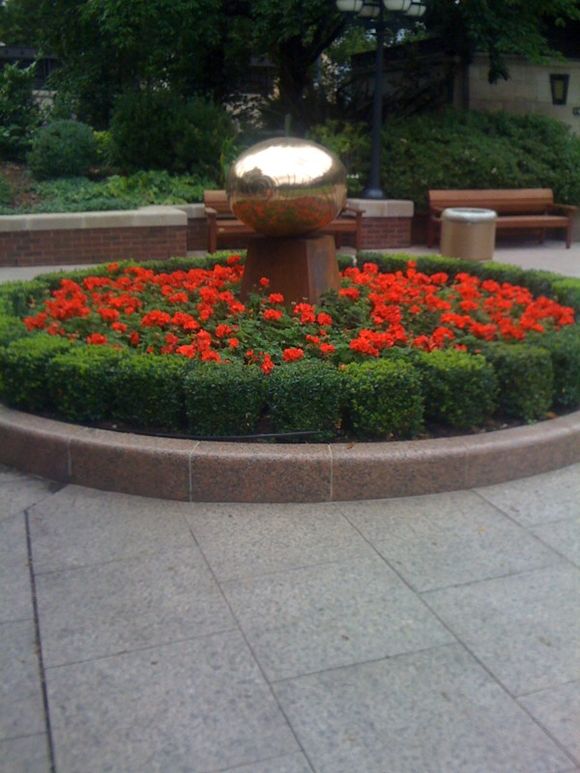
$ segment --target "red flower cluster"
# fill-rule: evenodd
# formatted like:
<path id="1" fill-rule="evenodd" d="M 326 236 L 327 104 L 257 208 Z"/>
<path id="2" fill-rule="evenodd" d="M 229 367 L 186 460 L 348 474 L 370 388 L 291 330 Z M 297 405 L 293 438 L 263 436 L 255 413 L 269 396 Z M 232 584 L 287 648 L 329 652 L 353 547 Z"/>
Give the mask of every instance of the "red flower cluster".
<path id="1" fill-rule="evenodd" d="M 240 361 L 257 364 L 267 374 L 278 364 L 314 357 L 332 360 L 337 363 L 369 357 L 380 357 L 382 352 L 397 345 L 429 350 L 453 347 L 462 350 L 474 339 L 520 341 L 528 335 L 561 328 L 574 322 L 573 310 L 545 297 L 534 298 L 526 288 L 477 278 L 463 272 L 451 279 L 444 272 L 429 276 L 418 271 L 411 261 L 405 272 L 381 273 L 375 263 L 344 270 L 339 293 L 329 293 L 320 306 L 300 302 L 287 309 L 282 293 L 270 292 L 268 276 L 261 278 L 259 292 L 242 305 L 237 295 L 243 271 L 239 256 L 230 256 L 225 266 L 157 274 L 144 266 L 122 268 L 111 263 L 106 276 L 88 276 L 79 283 L 66 278 L 38 312 L 24 319 L 25 327 L 94 344 L 217 362 Z"/>

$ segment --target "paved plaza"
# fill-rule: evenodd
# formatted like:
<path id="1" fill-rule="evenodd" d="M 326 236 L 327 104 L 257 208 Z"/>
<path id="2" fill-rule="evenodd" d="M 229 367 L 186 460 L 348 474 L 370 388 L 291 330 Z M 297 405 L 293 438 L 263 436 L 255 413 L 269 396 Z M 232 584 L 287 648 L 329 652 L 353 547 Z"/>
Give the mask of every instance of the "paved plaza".
<path id="1" fill-rule="evenodd" d="M 567 773 L 580 770 L 580 464 L 546 474 L 480 489 L 400 499 L 320 504 L 216 504 L 169 502 L 52 483 L 0 466 L 0 772 L 5 773 L 211 773 Z M 580 276 L 580 249 L 557 244 L 521 253 L 521 262 Z M 0 281 L 40 273 L 36 268 L 1 271 Z"/>
<path id="2" fill-rule="evenodd" d="M 457 772 L 562 773 L 580 770 L 580 465 L 532 478 L 475 490 L 393 500 L 307 505 L 261 505 L 177 503 L 51 483 L 0 468 L 1 647 L 0 769 L 7 773 L 73 772 L 228 771 L 243 773 L 390 773 Z"/>

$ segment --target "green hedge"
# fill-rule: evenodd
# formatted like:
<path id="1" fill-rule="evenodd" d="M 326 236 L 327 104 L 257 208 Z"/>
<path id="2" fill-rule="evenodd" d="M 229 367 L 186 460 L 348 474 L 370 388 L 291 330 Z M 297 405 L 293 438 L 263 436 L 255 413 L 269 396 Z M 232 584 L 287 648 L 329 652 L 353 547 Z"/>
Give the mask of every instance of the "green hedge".
<path id="1" fill-rule="evenodd" d="M 573 409 L 580 404 L 580 325 L 566 327 L 557 333 L 543 335 L 537 339 L 537 345 L 549 352 L 551 358 L 554 378 L 553 385 L 553 407 L 564 409 Z"/>
<path id="2" fill-rule="evenodd" d="M 266 385 L 264 376 L 258 367 L 235 364 L 226 365 L 210 363 L 196 363 L 186 376 L 184 381 L 185 405 L 189 430 L 193 435 L 213 437 L 248 434 L 254 432 L 265 405 L 266 393 Z"/>
<path id="3" fill-rule="evenodd" d="M 393 437 L 411 437 L 420 432 L 423 427 L 423 419 L 424 407 L 419 374 L 412 365 L 397 359 L 385 359 L 361 363 L 352 363 L 343 368 L 344 388 L 347 406 L 346 412 L 348 425 L 355 435 L 362 437 L 382 438 Z"/>
<path id="4" fill-rule="evenodd" d="M 128 424 L 144 428 L 178 430 L 185 425 L 185 405 L 183 383 L 189 362 L 183 358 L 167 357 L 160 355 L 135 354 L 126 357 L 119 363 L 115 376 L 116 395 L 113 405 L 113 417 Z"/>
<path id="5" fill-rule="evenodd" d="M 123 356 L 119 352 L 106 347 L 85 347 L 79 346 L 52 358 L 48 363 L 46 372 L 47 384 L 54 408 L 59 415 L 71 421 L 84 422 L 95 422 L 109 417 L 116 392 L 116 375 Z"/>
<path id="6" fill-rule="evenodd" d="M 58 120 L 41 127 L 33 136 L 31 149 L 28 155 L 28 164 L 35 178 L 39 180 L 66 177 L 78 177 L 86 175 L 92 165 L 97 161 L 97 147 L 92 128 L 84 123 L 71 120 Z"/>
<path id="7" fill-rule="evenodd" d="M 554 385 L 554 377 L 550 353 L 545 349 L 533 345 L 493 343 L 484 347 L 484 356 L 492 365 L 498 378 L 499 386 L 499 412 L 506 417 L 520 419 L 530 422 L 544 418 L 552 404 Z"/>
<path id="8" fill-rule="evenodd" d="M 9 405 L 31 411 L 45 411 L 53 406 L 47 380 L 48 366 L 52 358 L 70 349 L 72 345 L 67 339 L 58 338 L 43 333 L 14 341 L 4 349 L 0 349 L 0 376 L 2 383 L 3 397 Z"/>
<path id="9" fill-rule="evenodd" d="M 313 360 L 290 363 L 286 366 L 274 369 L 268 381 L 268 400 L 269 414 L 274 432 L 278 433 L 291 432 L 316 432 L 319 438 L 333 436 L 341 424 L 342 390 L 343 381 L 338 370 L 331 365 Z"/>
<path id="10" fill-rule="evenodd" d="M 498 383 L 494 369 L 483 357 L 453 350 L 421 352 L 413 360 L 421 375 L 422 391 L 424 397 L 426 418 L 432 421 L 443 423 L 455 428 L 464 429 L 480 425 L 492 416 L 497 406 Z"/>

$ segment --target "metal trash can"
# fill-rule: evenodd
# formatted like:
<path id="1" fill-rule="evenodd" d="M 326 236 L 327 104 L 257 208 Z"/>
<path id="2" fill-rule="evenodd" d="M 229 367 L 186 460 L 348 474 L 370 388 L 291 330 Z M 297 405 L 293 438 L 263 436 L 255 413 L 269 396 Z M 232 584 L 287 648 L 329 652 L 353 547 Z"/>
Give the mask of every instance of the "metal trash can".
<path id="1" fill-rule="evenodd" d="M 494 254 L 497 213 L 493 210 L 477 208 L 449 208 L 444 210 L 441 216 L 441 254 L 445 256 L 461 258 L 468 260 L 479 261 L 492 260 Z"/>

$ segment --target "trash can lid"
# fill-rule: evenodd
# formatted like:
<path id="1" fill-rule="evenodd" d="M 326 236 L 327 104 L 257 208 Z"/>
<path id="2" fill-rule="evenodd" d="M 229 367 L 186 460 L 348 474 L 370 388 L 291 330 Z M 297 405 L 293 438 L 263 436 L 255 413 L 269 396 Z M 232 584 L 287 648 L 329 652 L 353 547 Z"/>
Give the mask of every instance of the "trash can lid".
<path id="1" fill-rule="evenodd" d="M 497 220 L 497 212 L 489 209 L 477 208 L 446 208 L 441 215 L 442 219 L 472 223 L 491 222 Z"/>

